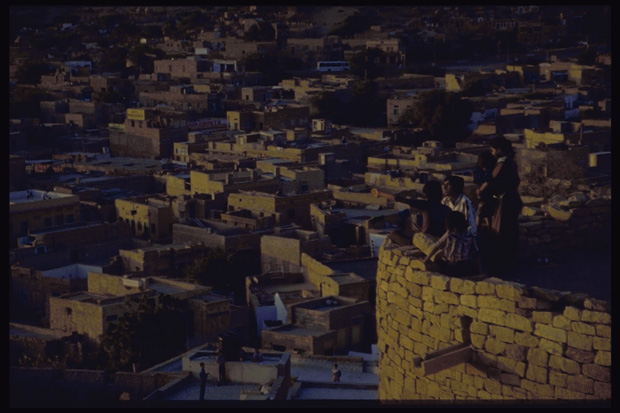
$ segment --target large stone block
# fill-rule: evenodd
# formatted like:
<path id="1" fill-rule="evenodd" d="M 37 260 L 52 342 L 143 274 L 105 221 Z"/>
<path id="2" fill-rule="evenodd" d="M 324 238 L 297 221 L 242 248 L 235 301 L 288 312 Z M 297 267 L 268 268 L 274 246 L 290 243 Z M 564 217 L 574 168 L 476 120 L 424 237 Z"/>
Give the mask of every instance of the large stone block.
<path id="1" fill-rule="evenodd" d="M 562 315 L 554 315 L 552 319 L 552 326 L 561 329 L 569 331 L 571 330 L 571 320 L 567 318 Z"/>
<path id="2" fill-rule="evenodd" d="M 405 336 L 401 335 L 399 341 L 400 346 L 409 351 L 413 351 L 414 346 L 413 345 L 413 341 L 409 338 Z"/>
<path id="3" fill-rule="evenodd" d="M 568 346 L 565 350 L 565 356 L 579 363 L 591 363 L 595 357 L 595 353 L 590 351 L 586 351 L 575 348 Z"/>
<path id="4" fill-rule="evenodd" d="M 567 338 L 567 342 L 568 346 L 578 349 L 586 351 L 591 351 L 593 342 L 592 337 L 586 335 L 573 332 L 568 332 Z"/>
<path id="5" fill-rule="evenodd" d="M 571 306 L 566 306 L 563 312 L 563 315 L 567 318 L 573 321 L 577 321 L 581 320 L 581 313 L 583 311 L 579 309 Z"/>
<path id="6" fill-rule="evenodd" d="M 553 321 L 553 313 L 548 311 L 535 311 L 533 312 L 532 313 L 532 320 L 536 323 L 547 324 L 551 325 Z"/>
<path id="7" fill-rule="evenodd" d="M 480 321 L 494 324 L 504 326 L 505 324 L 506 313 L 502 311 L 498 310 L 490 309 L 486 308 L 482 308 L 478 310 L 478 317 Z"/>
<path id="8" fill-rule="evenodd" d="M 501 354 L 505 351 L 506 347 L 506 344 L 492 337 L 487 337 L 484 348 L 488 353 L 495 355 Z"/>
<path id="9" fill-rule="evenodd" d="M 611 324 L 611 315 L 607 313 L 595 311 L 587 310 L 583 310 L 581 320 L 585 322 L 588 322 L 604 324 Z"/>
<path id="10" fill-rule="evenodd" d="M 594 384 L 593 380 L 582 375 L 571 376 L 567 377 L 567 389 L 569 390 L 578 392 L 586 394 L 593 394 L 594 390 Z"/>
<path id="11" fill-rule="evenodd" d="M 473 332 L 470 336 L 471 342 L 474 348 L 480 349 L 484 348 L 487 336 L 486 335 L 478 334 L 473 334 Z"/>
<path id="12" fill-rule="evenodd" d="M 476 290 L 476 282 L 471 280 L 464 280 L 462 294 L 475 294 Z"/>
<path id="13" fill-rule="evenodd" d="M 577 333 L 589 335 L 596 335 L 596 331 L 595 327 L 591 324 L 589 324 L 581 322 L 574 321 L 571 323 L 571 327 L 572 331 Z"/>
<path id="14" fill-rule="evenodd" d="M 545 324 L 535 323 L 534 334 L 539 337 L 544 338 L 562 343 L 567 343 L 567 332 L 563 330 L 555 328 Z"/>
<path id="15" fill-rule="evenodd" d="M 494 296 L 481 295 L 479 296 L 478 297 L 478 305 L 480 308 L 484 308 L 499 309 L 499 305 L 500 299 Z"/>
<path id="16" fill-rule="evenodd" d="M 444 303 L 452 305 L 458 305 L 459 303 L 459 297 L 455 294 L 451 292 L 447 291 L 441 291 L 437 296 L 437 298 L 440 303 Z"/>
<path id="17" fill-rule="evenodd" d="M 545 351 L 550 354 L 561 355 L 559 356 L 563 355 L 563 344 L 553 341 L 542 338 L 541 337 L 539 345 L 540 349 Z"/>
<path id="18" fill-rule="evenodd" d="M 475 293 L 482 295 L 490 295 L 495 294 L 495 284 L 487 281 L 480 281 L 476 283 Z"/>
<path id="19" fill-rule="evenodd" d="M 546 367 L 541 367 L 530 363 L 527 368 L 526 375 L 526 379 L 534 381 L 542 384 L 546 384 L 548 379 L 548 371 Z"/>
<path id="20" fill-rule="evenodd" d="M 507 344 L 505 348 L 505 356 L 510 358 L 516 362 L 522 362 L 526 360 L 526 356 L 528 351 L 528 347 L 516 344 Z"/>
<path id="21" fill-rule="evenodd" d="M 501 383 L 493 379 L 484 379 L 484 389 L 490 393 L 490 394 L 497 395 L 501 395 Z"/>
<path id="22" fill-rule="evenodd" d="M 600 350 L 611 351 L 611 338 L 595 337 L 593 339 L 593 348 L 596 350 Z"/>
<path id="23" fill-rule="evenodd" d="M 546 384 L 542 384 L 539 382 L 530 379 L 526 380 L 525 379 L 521 381 L 521 386 L 523 389 L 528 391 L 528 399 L 536 400 L 547 399 L 552 399 L 554 396 L 554 390 L 553 386 Z"/>
<path id="24" fill-rule="evenodd" d="M 466 295 L 464 294 L 460 296 L 460 304 L 467 307 L 476 308 L 478 307 L 478 296 L 474 295 Z"/>
<path id="25" fill-rule="evenodd" d="M 452 277 L 449 282 L 448 289 L 454 293 L 461 294 L 463 294 L 464 280 L 460 279 L 461 278 Z"/>
<path id="26" fill-rule="evenodd" d="M 434 302 L 435 298 L 436 290 L 431 287 L 425 286 L 423 287 L 422 288 L 422 293 L 421 297 L 424 302 Z"/>
<path id="27" fill-rule="evenodd" d="M 556 370 L 553 369 L 549 371 L 549 384 L 553 385 L 557 387 L 561 387 L 565 388 L 567 385 L 567 379 L 568 375 L 560 372 Z"/>
<path id="28" fill-rule="evenodd" d="M 487 335 L 488 333 L 488 325 L 475 320 L 471 323 L 470 327 L 470 331 L 473 333 L 481 334 L 483 335 Z"/>
<path id="29" fill-rule="evenodd" d="M 527 297 L 521 296 L 518 301 L 518 307 L 524 309 L 536 309 L 536 298 L 532 297 Z"/>
<path id="30" fill-rule="evenodd" d="M 596 364 L 584 364 L 582 367 L 582 373 L 586 376 L 600 382 L 611 382 L 611 372 L 610 368 L 601 366 Z"/>
<path id="31" fill-rule="evenodd" d="M 510 313 L 506 313 L 505 323 L 506 327 L 522 331 L 529 332 L 533 332 L 533 322 L 527 318 L 523 316 Z"/>
<path id="32" fill-rule="evenodd" d="M 599 399 L 608 400 L 606 399 L 611 399 L 612 395 L 612 388 L 611 383 L 607 383 L 595 382 L 594 385 L 594 395 Z"/>
<path id="33" fill-rule="evenodd" d="M 512 374 L 501 374 L 500 377 L 500 382 L 511 386 L 520 386 L 521 380 L 521 379 L 518 375 Z"/>
<path id="34" fill-rule="evenodd" d="M 490 325 L 489 328 L 492 335 L 498 340 L 507 343 L 514 343 L 514 330 L 506 327 L 494 325 Z"/>
<path id="35" fill-rule="evenodd" d="M 557 369 L 561 371 L 572 375 L 579 374 L 581 369 L 580 364 L 573 360 L 567 358 L 554 355 L 550 355 L 548 363 L 549 367 Z"/>
<path id="36" fill-rule="evenodd" d="M 521 296 L 525 293 L 526 289 L 524 285 L 516 283 L 504 283 L 496 285 L 496 292 L 498 297 L 518 302 Z"/>
<path id="37" fill-rule="evenodd" d="M 611 352 L 607 351 L 599 350 L 596 354 L 594 361 L 597 364 L 603 366 L 611 366 Z"/>
<path id="38" fill-rule="evenodd" d="M 549 356 L 547 352 L 541 349 L 537 348 L 529 348 L 527 355 L 527 359 L 530 364 L 537 366 L 543 367 L 547 367 L 548 363 L 548 358 Z"/>
<path id="39" fill-rule="evenodd" d="M 420 285 L 425 286 L 429 285 L 430 281 L 429 277 L 431 273 L 427 271 L 413 271 L 411 275 L 411 281 Z"/>
<path id="40" fill-rule="evenodd" d="M 411 323 L 411 316 L 408 312 L 404 311 L 396 311 L 393 316 L 395 320 L 399 323 L 404 326 L 409 326 Z"/>
<path id="41" fill-rule="evenodd" d="M 574 391 L 561 387 L 556 387 L 555 390 L 555 398 L 559 400 L 583 400 L 586 398 L 586 394 L 579 392 Z"/>
<path id="42" fill-rule="evenodd" d="M 434 274 L 430 276 L 430 286 L 435 289 L 437 290 L 444 291 L 444 290 L 448 289 L 448 284 L 450 280 L 450 277 L 442 275 L 438 275 Z"/>

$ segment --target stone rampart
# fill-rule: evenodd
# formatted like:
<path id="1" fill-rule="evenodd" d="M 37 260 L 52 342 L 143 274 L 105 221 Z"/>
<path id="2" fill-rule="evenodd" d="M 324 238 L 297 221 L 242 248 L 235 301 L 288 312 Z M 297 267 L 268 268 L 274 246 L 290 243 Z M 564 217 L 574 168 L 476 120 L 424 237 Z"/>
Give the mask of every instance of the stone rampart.
<path id="1" fill-rule="evenodd" d="M 524 258 L 553 254 L 560 251 L 572 250 L 590 245 L 610 245 L 611 239 L 611 197 L 592 198 L 584 193 L 576 193 L 567 198 L 538 205 L 526 205 L 523 209 L 520 219 L 520 243 L 521 253 Z"/>
<path id="2" fill-rule="evenodd" d="M 563 293 L 491 278 L 480 280 L 453 278 L 436 273 L 414 269 L 411 264 L 414 259 L 405 254 L 406 249 L 382 249 L 378 261 L 376 310 L 379 358 L 379 385 L 378 398 L 383 401 L 426 400 L 480 401 L 485 400 L 611 400 L 611 312 L 609 304 L 581 294 Z"/>

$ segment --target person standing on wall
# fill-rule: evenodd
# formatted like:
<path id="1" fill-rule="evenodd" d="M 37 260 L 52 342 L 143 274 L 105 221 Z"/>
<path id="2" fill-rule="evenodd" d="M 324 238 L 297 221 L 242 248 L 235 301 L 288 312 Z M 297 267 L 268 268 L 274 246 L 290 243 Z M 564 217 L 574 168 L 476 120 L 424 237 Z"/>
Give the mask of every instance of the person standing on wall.
<path id="1" fill-rule="evenodd" d="M 518 219 L 523 207 L 523 203 L 518 190 L 520 183 L 514 150 L 510 141 L 504 137 L 499 136 L 490 141 L 490 150 L 498 161 L 485 187 L 480 189 L 480 197 L 491 195 L 497 200 L 497 206 L 492 216 L 489 234 L 490 239 L 489 246 L 490 246 L 488 268 L 490 274 L 497 275 L 509 271 L 515 266 L 519 245 L 519 230 Z"/>
<path id="2" fill-rule="evenodd" d="M 488 184 L 497 163 L 497 160 L 490 150 L 485 150 L 479 154 L 477 164 L 479 174 L 474 176 L 474 182 L 480 185 L 476 192 L 479 201 L 476 209 L 477 211 L 476 219 L 477 229 L 478 263 L 481 274 L 486 274 L 487 270 L 486 266 L 489 259 L 490 247 L 490 242 L 489 233 L 491 226 L 491 220 L 497 208 L 497 198 L 492 195 L 489 191 L 484 191 Z"/>

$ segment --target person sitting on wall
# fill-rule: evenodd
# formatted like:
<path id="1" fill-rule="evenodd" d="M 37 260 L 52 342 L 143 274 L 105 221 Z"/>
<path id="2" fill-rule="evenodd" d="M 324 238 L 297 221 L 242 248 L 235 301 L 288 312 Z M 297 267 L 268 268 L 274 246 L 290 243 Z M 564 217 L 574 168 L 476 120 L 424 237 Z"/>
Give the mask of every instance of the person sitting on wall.
<path id="1" fill-rule="evenodd" d="M 399 245 L 411 245 L 414 234 L 419 233 L 427 234 L 432 237 L 438 238 L 445 232 L 444 221 L 451 209 L 441 203 L 442 195 L 441 184 L 437 181 L 429 181 L 424 185 L 423 189 L 426 199 L 411 199 L 399 194 L 395 195 L 379 191 L 378 189 L 374 188 L 370 192 L 376 197 L 383 197 L 394 202 L 398 202 L 406 204 L 410 207 L 410 214 L 407 223 L 403 229 L 393 231 L 389 236 L 392 241 Z"/>
<path id="2" fill-rule="evenodd" d="M 476 217 L 476 209 L 469 197 L 468 197 L 463 193 L 464 187 L 464 178 L 454 175 L 452 175 L 445 178 L 443 187 L 445 195 L 441 202 L 453 211 L 461 212 L 464 216 L 468 225 L 467 229 L 475 236 L 477 232 Z"/>
<path id="3" fill-rule="evenodd" d="M 446 231 L 442 237 L 435 243 L 431 246 L 422 262 L 427 263 L 437 252 L 441 251 L 442 255 L 438 258 L 437 263 L 441 272 L 452 277 L 466 277 L 478 274 L 478 267 L 475 257 L 475 237 L 468 229 L 467 222 L 463 214 L 457 211 L 451 211 L 445 221 Z"/>

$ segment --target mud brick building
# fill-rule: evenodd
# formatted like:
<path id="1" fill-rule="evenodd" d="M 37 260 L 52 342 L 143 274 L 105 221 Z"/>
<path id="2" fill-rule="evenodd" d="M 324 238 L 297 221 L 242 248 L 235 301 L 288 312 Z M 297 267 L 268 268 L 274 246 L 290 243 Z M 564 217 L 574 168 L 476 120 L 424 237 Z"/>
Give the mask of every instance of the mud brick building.
<path id="1" fill-rule="evenodd" d="M 79 197 L 75 195 L 64 194 L 49 191 L 29 190 L 23 191 L 10 192 L 9 229 L 10 246 L 14 247 L 17 246 L 17 239 L 28 235 L 29 230 L 48 228 L 54 225 L 60 225 L 75 222 L 79 217 Z"/>
<path id="2" fill-rule="evenodd" d="M 172 224 L 177 221 L 173 213 L 170 200 L 166 198 L 158 197 L 142 197 L 122 199 L 116 199 L 115 203 L 117 215 L 117 219 L 130 227 L 134 236 L 154 240 L 159 240 L 171 238 L 172 233 Z"/>
<path id="3" fill-rule="evenodd" d="M 338 352 L 356 348 L 361 348 L 365 343 L 367 333 L 366 329 L 371 328 L 371 315 L 370 304 L 366 301 L 357 302 L 353 299 L 336 296 L 328 296 L 309 300 L 299 303 L 290 305 L 288 324 L 262 331 L 262 348 L 298 353 L 318 355 L 332 355 Z"/>
<path id="4" fill-rule="evenodd" d="M 156 158 L 171 158 L 173 154 L 173 143 L 187 141 L 187 135 L 188 131 L 185 114 L 179 113 L 165 113 L 154 110 L 144 109 L 128 109 L 126 120 L 120 127 L 110 128 L 110 151 L 113 156 L 122 156 Z"/>
<path id="5" fill-rule="evenodd" d="M 247 132 L 255 130 L 284 129 L 299 127 L 307 127 L 310 123 L 310 107 L 305 105 L 290 104 L 281 106 L 271 106 L 259 111 L 227 111 L 226 116 L 229 130 L 243 130 Z"/>
<path id="6" fill-rule="evenodd" d="M 314 257 L 320 257 L 322 253 L 331 249 L 331 242 L 328 236 L 320 236 L 319 233 L 300 230 L 293 230 L 289 231 L 284 231 L 271 235 L 263 235 L 260 240 L 261 250 L 261 262 L 262 272 L 276 271 L 291 272 L 302 272 L 301 255 L 304 253 Z"/>
<path id="7" fill-rule="evenodd" d="M 311 227 L 310 213 L 310 204 L 328 200 L 331 196 L 331 191 L 318 191 L 310 193 L 295 195 L 281 196 L 257 192 L 253 192 L 233 193 L 228 196 L 228 212 L 237 211 L 244 209 L 249 210 L 262 216 L 273 216 L 277 227 L 293 223 L 308 229 Z"/>

